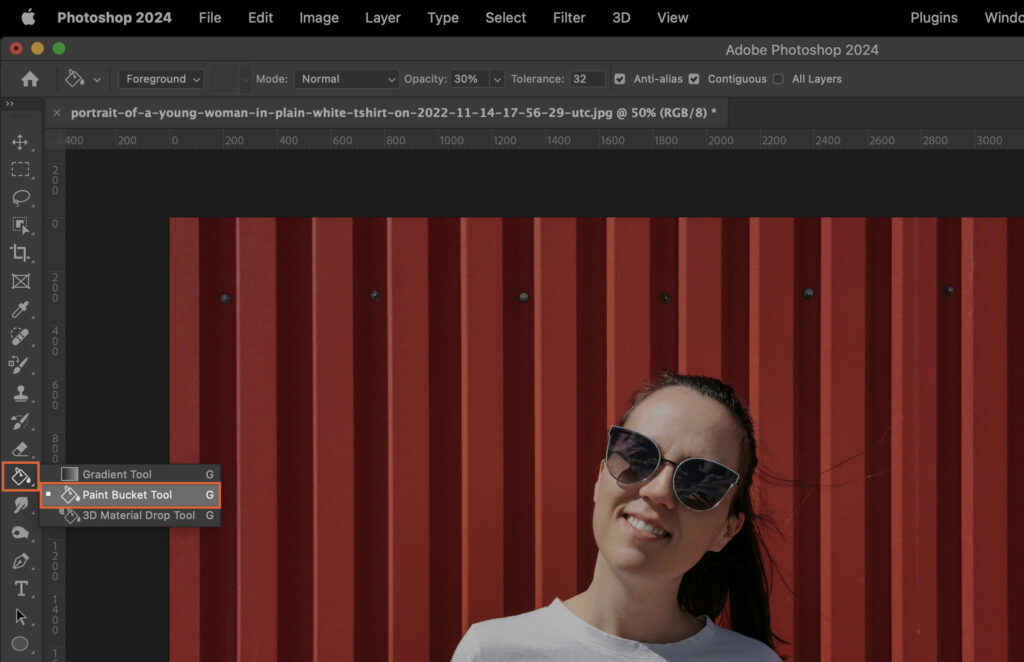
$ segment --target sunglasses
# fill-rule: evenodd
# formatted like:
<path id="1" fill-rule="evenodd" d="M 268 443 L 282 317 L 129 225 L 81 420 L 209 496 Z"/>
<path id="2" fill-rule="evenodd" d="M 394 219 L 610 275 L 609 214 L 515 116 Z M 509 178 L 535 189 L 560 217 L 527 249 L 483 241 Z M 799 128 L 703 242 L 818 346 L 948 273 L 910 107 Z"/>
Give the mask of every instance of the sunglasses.
<path id="1" fill-rule="evenodd" d="M 676 498 L 683 506 L 696 511 L 708 511 L 716 507 L 725 497 L 731 488 L 739 482 L 741 476 L 732 469 L 712 460 L 701 458 L 689 458 L 677 463 L 663 458 L 660 447 L 650 439 L 634 431 L 614 425 L 610 428 L 606 459 L 606 465 L 610 473 L 622 485 L 632 485 L 642 483 L 654 475 L 663 462 L 670 462 L 675 468 L 672 484 Z"/>

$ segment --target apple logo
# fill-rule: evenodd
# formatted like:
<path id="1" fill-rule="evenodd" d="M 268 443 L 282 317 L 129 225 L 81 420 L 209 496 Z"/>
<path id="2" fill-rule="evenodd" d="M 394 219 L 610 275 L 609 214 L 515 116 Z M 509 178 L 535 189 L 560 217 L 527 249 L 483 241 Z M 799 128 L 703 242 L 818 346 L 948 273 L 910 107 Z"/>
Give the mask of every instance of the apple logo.
<path id="1" fill-rule="evenodd" d="M 22 21 L 25 26 L 30 26 L 35 24 L 34 13 L 30 7 L 28 10 L 22 13 L 21 17 Z"/>

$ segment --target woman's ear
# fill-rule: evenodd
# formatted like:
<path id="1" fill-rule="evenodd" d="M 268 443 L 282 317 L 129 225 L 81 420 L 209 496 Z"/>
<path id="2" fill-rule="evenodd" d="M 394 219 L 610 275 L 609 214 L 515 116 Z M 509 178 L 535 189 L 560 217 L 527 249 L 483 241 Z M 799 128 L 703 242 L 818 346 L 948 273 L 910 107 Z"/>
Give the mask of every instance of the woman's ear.
<path id="1" fill-rule="evenodd" d="M 741 529 L 745 520 L 745 514 L 741 512 L 736 515 L 727 517 L 725 522 L 719 535 L 715 540 L 710 549 L 711 551 L 720 552 L 728 543 Z"/>

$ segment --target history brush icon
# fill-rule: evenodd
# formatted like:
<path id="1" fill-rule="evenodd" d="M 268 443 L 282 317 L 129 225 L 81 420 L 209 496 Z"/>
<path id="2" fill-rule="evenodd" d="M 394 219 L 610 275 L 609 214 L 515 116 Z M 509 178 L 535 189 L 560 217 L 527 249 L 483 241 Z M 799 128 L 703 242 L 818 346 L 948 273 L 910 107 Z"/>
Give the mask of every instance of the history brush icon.
<path id="1" fill-rule="evenodd" d="M 30 357 L 19 358 L 17 355 L 11 355 L 11 357 L 6 364 L 12 369 L 12 374 L 15 375 L 19 374 L 28 361 Z"/>

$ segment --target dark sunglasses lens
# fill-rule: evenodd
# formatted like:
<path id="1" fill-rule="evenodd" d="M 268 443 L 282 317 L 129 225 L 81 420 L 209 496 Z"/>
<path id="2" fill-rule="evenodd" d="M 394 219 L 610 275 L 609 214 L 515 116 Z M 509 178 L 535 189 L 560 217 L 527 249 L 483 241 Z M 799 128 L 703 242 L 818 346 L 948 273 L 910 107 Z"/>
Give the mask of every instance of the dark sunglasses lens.
<path id="1" fill-rule="evenodd" d="M 722 500 L 736 479 L 734 472 L 726 467 L 713 461 L 698 459 L 691 459 L 683 462 L 679 467 L 675 475 L 674 485 L 681 502 L 691 509 L 698 510 L 707 510 L 713 507 Z"/>
<path id="2" fill-rule="evenodd" d="M 612 476 L 622 483 L 629 484 L 640 482 L 651 476 L 658 465 L 659 458 L 657 448 L 646 439 L 637 435 L 626 432 L 615 430 L 610 433 L 607 457 L 607 466 Z"/>

